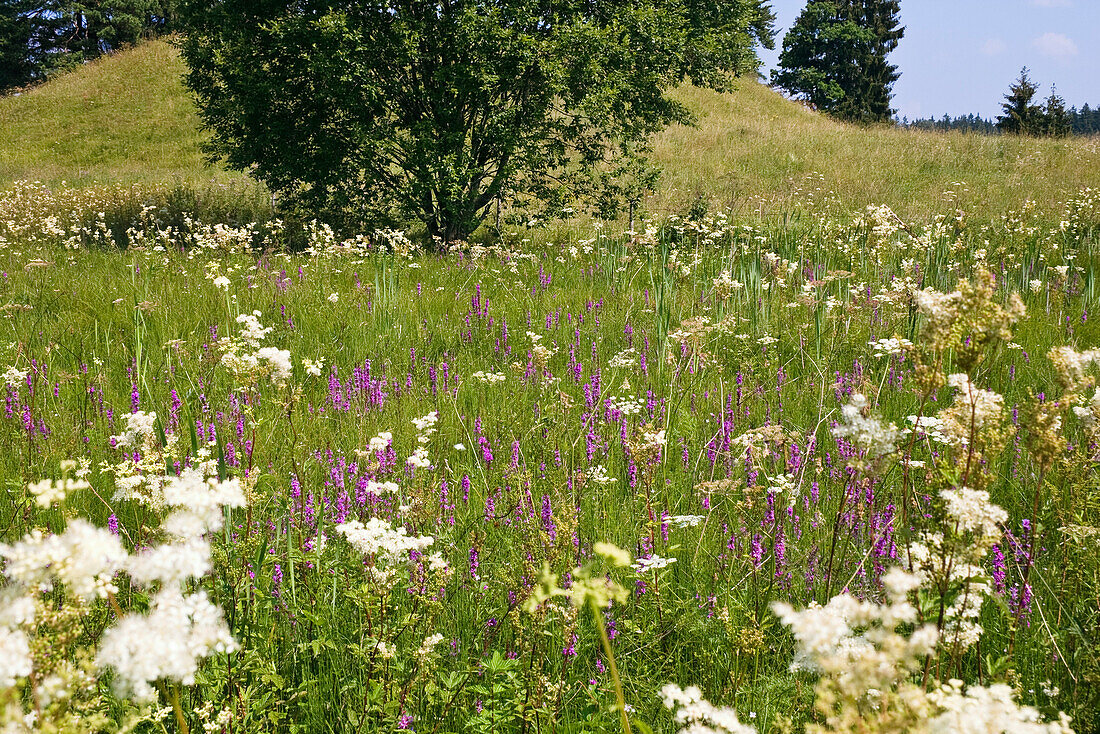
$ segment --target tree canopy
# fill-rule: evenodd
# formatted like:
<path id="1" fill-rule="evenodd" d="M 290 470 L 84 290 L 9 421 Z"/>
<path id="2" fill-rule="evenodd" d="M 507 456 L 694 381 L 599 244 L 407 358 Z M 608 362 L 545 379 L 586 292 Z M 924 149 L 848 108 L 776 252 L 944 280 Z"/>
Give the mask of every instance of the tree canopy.
<path id="1" fill-rule="evenodd" d="M 784 38 L 778 68 L 772 73 L 772 83 L 819 109 L 842 119 L 858 122 L 879 122 L 889 120 L 894 111 L 890 108 L 891 88 L 900 75 L 895 66 L 888 63 L 887 57 L 896 47 L 904 32 L 898 21 L 899 3 L 895 0 L 810 0 Z"/>
<path id="2" fill-rule="evenodd" d="M 670 123 L 689 120 L 689 112 L 665 93 L 684 80 L 722 90 L 735 75 L 756 70 L 755 45 L 771 43 L 773 17 L 764 0 L 380 0 L 352 3 L 317 0 L 185 0 L 187 32 L 181 48 L 189 69 L 187 79 L 212 135 L 210 152 L 262 179 L 285 204 L 323 212 L 336 221 L 383 222 L 412 216 L 424 222 L 429 234 L 447 241 L 469 236 L 497 200 L 527 196 L 561 208 L 581 198 L 613 207 L 638 175 L 648 136 Z"/>
<path id="3" fill-rule="evenodd" d="M 56 72 L 65 70 L 104 53 L 169 30 L 173 19 L 175 0 L 0 0 L 0 91 L 38 81 Z"/>

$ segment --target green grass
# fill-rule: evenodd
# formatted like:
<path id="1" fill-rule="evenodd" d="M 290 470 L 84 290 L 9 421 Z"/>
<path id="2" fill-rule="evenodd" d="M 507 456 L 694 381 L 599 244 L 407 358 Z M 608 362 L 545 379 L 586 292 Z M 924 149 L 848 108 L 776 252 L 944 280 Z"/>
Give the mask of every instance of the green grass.
<path id="1" fill-rule="evenodd" d="M 939 528 L 937 492 L 959 479 L 942 446 L 922 441 L 902 448 L 878 469 L 846 473 L 842 446 L 828 430 L 853 390 L 873 397 L 875 414 L 898 424 L 923 409 L 912 358 L 874 358 L 867 342 L 897 334 L 920 341 L 908 306 L 872 298 L 919 271 L 921 284 L 948 291 L 979 268 L 978 245 L 989 239 L 987 262 L 1002 276 L 996 300 L 1023 290 L 1029 312 L 1012 337 L 1022 349 L 996 347 L 973 374 L 981 386 L 1004 395 L 1007 446 L 989 458 L 991 499 L 1010 513 L 1004 527 L 1019 536 L 1026 520 L 1043 535 L 1031 579 L 1036 599 L 1019 626 L 1005 605 L 1021 582 L 1021 563 L 1009 553 L 1006 586 L 983 606 L 983 647 L 936 657 L 934 679 L 1013 680 L 1029 705 L 1072 711 L 1079 731 L 1097 731 L 1096 560 L 1092 545 L 1064 540 L 1062 526 L 1100 526 L 1094 486 L 1096 460 L 1084 425 L 1067 416 L 1064 432 L 1073 446 L 1042 480 L 1028 451 L 1026 406 L 1018 426 L 1009 416 L 1035 393 L 1060 394 L 1045 354 L 1052 345 L 1097 343 L 1097 221 L 1075 233 L 1040 231 L 1033 238 L 974 229 L 958 248 L 950 231 L 921 244 L 900 233 L 876 245 L 863 230 L 824 221 L 755 231 L 710 223 L 710 241 L 668 230 L 650 251 L 610 237 L 576 256 L 545 247 L 479 261 L 463 256 L 406 259 L 381 252 L 312 257 L 178 248 L 183 236 L 158 226 L 165 239 L 123 253 L 106 247 L 69 250 L 24 231 L 0 249 L 1 367 L 35 371 L 5 394 L 11 410 L 0 413 L 0 473 L 9 501 L 0 505 L 0 541 L 12 541 L 31 526 L 61 527 L 60 513 L 35 508 L 22 486 L 55 473 L 62 459 L 86 458 L 95 492 L 78 492 L 66 507 L 102 522 L 115 513 L 130 543 L 152 542 L 159 513 L 115 497 L 110 467 L 122 458 L 110 440 L 133 405 L 157 412 L 174 447 L 157 468 L 195 458 L 207 438 L 229 474 L 253 479 L 249 508 L 233 512 L 232 532 L 214 538 L 214 572 L 202 584 L 226 613 L 242 651 L 210 660 L 183 699 L 190 719 L 204 702 L 232 708 L 239 731 L 392 731 L 403 713 L 414 716 L 418 732 L 618 731 L 593 620 L 563 604 L 530 617 L 515 606 L 529 594 L 544 561 L 558 578 L 592 561 L 597 540 L 678 560 L 656 576 L 607 571 L 634 593 L 610 612 L 626 698 L 640 718 L 672 732 L 655 694 L 663 683 L 695 684 L 769 733 L 786 716 L 799 725 L 811 718 L 812 675 L 790 673 L 793 641 L 768 608 L 773 600 L 822 603 L 842 588 L 874 597 L 878 576 L 922 530 Z M 366 593 L 362 559 L 339 535 L 343 506 L 355 516 L 392 518 L 416 535 L 431 535 L 454 571 L 440 596 Z M 242 384 L 221 364 L 218 339 L 237 332 L 236 314 L 256 311 L 272 332 L 263 343 L 291 351 L 295 373 L 286 388 Z M 402 462 L 418 444 L 411 421 L 432 411 L 441 417 L 427 447 L 434 467 L 409 473 Z M 668 433 L 664 460 L 640 469 L 625 441 L 640 437 L 648 423 Z M 354 499 L 364 475 L 398 482 L 405 509 Z M 800 485 L 793 513 L 771 513 L 764 488 L 786 472 Z M 388 467 L 357 454 L 378 431 L 393 431 L 396 462 Z M 669 335 L 697 316 L 733 325 L 679 346 Z M 732 440 L 765 425 L 782 431 L 783 441 L 758 445 L 751 464 Z M 662 532 L 649 511 L 706 515 L 705 524 Z M 432 633 L 444 635 L 444 652 L 426 669 L 415 664 L 415 648 Z M 554 351 L 541 378 L 531 364 L 529 330 Z M 724 301 L 714 294 L 713 280 L 726 268 L 745 286 Z M 632 395 L 648 406 L 617 416 L 605 401 Z M 938 464 L 937 471 L 914 472 L 905 491 L 902 458 Z M 1080 267 L 1065 284 L 1053 270 L 1069 252 Z M 122 583 L 119 604 L 140 610 L 143 597 Z M 951 390 L 941 389 L 926 407 L 932 413 L 950 404 Z M 371 653 L 379 639 L 398 648 L 392 661 Z M 301 359 L 323 359 L 322 377 L 307 376 Z M 599 463 L 616 482 L 604 486 L 588 479 Z M 503 372 L 503 384 L 483 385 L 475 371 Z M 321 559 L 308 547 L 320 531 L 330 539 Z M 700 258 L 687 272 L 669 262 L 674 247 L 681 263 Z M 898 508 L 909 503 L 912 529 L 898 519 Z M 213 274 L 228 273 L 228 292 L 214 286 Z M 207 433 L 200 442 L 189 429 L 195 419 Z M 769 251 L 794 266 L 773 268 Z M 555 536 L 541 514 L 551 507 Z"/>
<path id="2" fill-rule="evenodd" d="M 730 95 L 686 87 L 675 92 L 699 118 L 697 127 L 673 127 L 654 139 L 654 158 L 664 171 L 656 192 L 645 205 L 656 214 L 683 213 L 700 197 L 712 208 L 728 208 L 742 215 L 784 213 L 833 196 L 845 209 L 858 209 L 872 203 L 886 203 L 904 217 L 923 219 L 958 205 L 976 217 L 991 218 L 1030 199 L 1054 210 L 1063 199 L 1083 187 L 1100 187 L 1100 142 L 1093 140 L 1034 140 L 846 125 L 811 111 L 746 78 Z M 0 184 L 26 178 L 46 182 L 143 184 L 177 182 L 199 187 L 211 181 L 243 185 L 248 177 L 206 164 L 199 148 L 204 138 L 193 104 L 180 78 L 184 67 L 175 48 L 159 40 L 106 57 L 19 96 L 0 97 Z M 949 189 L 959 198 L 944 196 Z"/>
<path id="3" fill-rule="evenodd" d="M 64 180 L 72 184 L 105 183 L 172 183 L 237 182 L 243 177 L 206 164 L 199 148 L 204 138 L 194 106 L 181 80 L 182 64 L 175 48 L 158 40 L 102 58 L 23 94 L 0 98 L 0 182 L 26 179 L 54 183 Z"/>

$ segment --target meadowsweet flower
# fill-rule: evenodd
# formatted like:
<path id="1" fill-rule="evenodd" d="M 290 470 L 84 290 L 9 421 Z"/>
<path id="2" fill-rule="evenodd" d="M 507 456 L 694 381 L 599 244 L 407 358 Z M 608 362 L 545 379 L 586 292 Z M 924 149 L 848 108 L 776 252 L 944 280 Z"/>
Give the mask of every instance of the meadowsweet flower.
<path id="1" fill-rule="evenodd" d="M 608 476 L 606 468 L 602 465 L 595 465 L 588 471 L 587 475 L 588 479 L 596 484 L 603 486 L 617 482 L 616 478 Z"/>
<path id="2" fill-rule="evenodd" d="M 990 544 L 1001 537 L 1000 527 L 1008 518 L 1007 512 L 991 502 L 988 491 L 961 487 L 942 490 L 940 494 L 944 501 L 947 514 L 958 523 L 958 529 L 963 532 L 973 533 Z"/>
<path id="3" fill-rule="evenodd" d="M 167 585 L 178 585 L 190 578 L 200 578 L 211 571 L 209 543 L 197 538 L 189 538 L 187 540 L 155 546 L 130 557 L 126 564 L 126 569 L 136 584 L 143 585 L 158 582 Z"/>
<path id="4" fill-rule="evenodd" d="M 339 301 L 339 293 L 333 292 L 326 298 L 330 303 L 335 304 Z"/>
<path id="5" fill-rule="evenodd" d="M 930 734 L 985 734 L 989 732 L 1004 732 L 1008 734 L 1072 734 L 1068 717 L 1061 713 L 1058 721 L 1043 723 L 1037 710 L 1029 706 L 1022 706 L 1013 701 L 1013 690 L 1005 684 L 994 684 L 988 687 L 977 685 L 964 688 L 963 681 L 954 679 L 929 693 L 928 698 L 940 712 L 928 721 L 926 731 Z"/>
<path id="6" fill-rule="evenodd" d="M 309 376 L 319 377 L 322 373 L 323 364 L 323 360 L 302 359 L 302 364 L 303 368 Z"/>
<path id="7" fill-rule="evenodd" d="M 869 403 L 866 397 L 858 392 L 851 395 L 851 402 L 841 409 L 842 421 L 832 428 L 833 435 L 846 440 L 867 454 L 867 458 L 874 459 L 887 455 L 895 450 L 899 431 L 892 423 L 887 423 L 872 415 L 865 415 L 869 410 Z"/>
<path id="8" fill-rule="evenodd" d="M 380 432 L 379 434 L 371 438 L 369 444 L 370 451 L 379 452 L 383 451 L 392 444 L 392 433 L 388 432 Z"/>
<path id="9" fill-rule="evenodd" d="M 433 411 L 428 414 L 420 418 L 414 419 L 412 421 L 414 425 L 420 433 L 426 433 L 432 431 L 434 426 L 438 420 L 438 411 Z"/>
<path id="10" fill-rule="evenodd" d="M 0 692 L 13 687 L 18 679 L 28 677 L 32 671 L 32 663 L 30 653 L 29 641 L 26 633 L 20 630 L 13 630 L 0 626 Z"/>
<path id="11" fill-rule="evenodd" d="M 718 707 L 703 699 L 700 689 L 693 685 L 684 690 L 674 684 L 667 684 L 660 690 L 659 695 L 666 708 L 675 709 L 674 720 L 680 727 L 678 734 L 755 734 L 756 728 L 740 723 L 735 711 L 731 708 Z"/>
<path id="12" fill-rule="evenodd" d="M 60 503 L 71 493 L 78 490 L 90 488 L 90 484 L 84 480 L 65 477 L 60 479 L 44 479 L 28 485 L 28 491 L 35 496 L 36 503 L 41 507 L 48 508 L 55 504 Z"/>
<path id="13" fill-rule="evenodd" d="M 444 638 L 441 633 L 436 633 L 424 639 L 416 653 L 417 658 L 424 659 L 430 656 L 434 651 L 435 647 L 441 643 Z"/>
<path id="14" fill-rule="evenodd" d="M 99 668 L 111 667 L 116 673 L 114 681 L 117 692 L 141 702 L 153 701 L 157 695 L 151 683 L 163 679 L 173 680 L 186 685 L 193 684 L 200 660 L 214 653 L 235 651 L 238 647 L 230 634 L 220 610 L 210 602 L 205 590 L 184 596 L 178 587 L 168 586 L 152 596 L 148 614 L 127 614 L 103 634 L 96 659 Z"/>
<path id="15" fill-rule="evenodd" d="M 37 529 L 28 534 L 21 540 L 9 545 L 0 545 L 0 554 L 7 562 L 4 573 L 10 580 L 30 589 L 50 590 L 56 580 L 64 584 L 71 592 L 82 599 L 102 598 L 118 590 L 112 579 L 123 566 L 128 556 L 116 537 L 106 530 L 98 528 L 81 519 L 73 519 L 63 534 L 45 535 Z"/>
<path id="16" fill-rule="evenodd" d="M 906 339 L 894 337 L 883 339 L 868 343 L 872 348 L 875 357 L 884 357 L 903 353 L 913 348 L 912 342 Z"/>
<path id="17" fill-rule="evenodd" d="M 678 528 L 684 528 L 697 526 L 706 520 L 706 517 L 702 515 L 674 515 L 664 519 L 670 526 Z"/>
<path id="18" fill-rule="evenodd" d="M 136 411 L 129 414 L 124 415 L 125 428 L 119 435 L 111 436 L 112 443 L 118 447 L 134 447 L 139 448 L 155 438 L 157 414 L 154 412 Z"/>
<path id="19" fill-rule="evenodd" d="M 230 286 L 230 282 L 229 278 L 223 275 L 214 278 L 212 282 L 214 286 L 228 292 Z"/>
<path id="20" fill-rule="evenodd" d="M 366 556 L 376 558 L 385 563 L 395 563 L 407 560 L 409 551 L 423 551 L 434 543 L 432 536 L 410 536 L 404 527 L 394 528 L 388 521 L 372 517 L 366 524 L 356 520 L 337 525 L 336 530 L 342 534 L 355 549 Z"/>
<path id="21" fill-rule="evenodd" d="M 654 555 L 643 558 L 638 558 L 632 566 L 638 574 L 642 574 L 663 569 L 676 562 L 677 558 L 666 558 Z"/>
<path id="22" fill-rule="evenodd" d="M 21 370 L 13 366 L 0 376 L 0 383 L 12 388 L 16 388 L 21 385 L 29 374 L 29 370 Z"/>

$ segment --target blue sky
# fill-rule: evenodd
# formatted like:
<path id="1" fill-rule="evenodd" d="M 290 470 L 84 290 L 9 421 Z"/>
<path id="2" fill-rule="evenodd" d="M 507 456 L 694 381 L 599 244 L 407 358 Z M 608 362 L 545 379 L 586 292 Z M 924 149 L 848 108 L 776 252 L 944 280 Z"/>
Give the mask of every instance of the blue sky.
<path id="1" fill-rule="evenodd" d="M 1068 106 L 1100 106 L 1100 0 L 900 0 L 901 20 L 907 31 L 889 60 L 898 66 L 902 76 L 894 86 L 893 104 L 900 116 L 921 117 L 978 113 L 986 117 L 998 115 L 1004 94 L 1026 64 L 1032 80 L 1040 85 L 1039 97 L 1046 98 L 1053 82 Z M 776 51 L 761 50 L 766 76 L 775 65 L 783 36 L 805 5 L 807 0 L 771 0 L 777 19 Z"/>

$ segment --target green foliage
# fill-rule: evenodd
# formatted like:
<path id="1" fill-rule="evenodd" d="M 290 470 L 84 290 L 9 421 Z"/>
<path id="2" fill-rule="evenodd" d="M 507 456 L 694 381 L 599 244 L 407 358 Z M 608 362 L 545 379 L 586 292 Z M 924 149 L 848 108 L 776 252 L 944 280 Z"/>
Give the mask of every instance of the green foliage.
<path id="1" fill-rule="evenodd" d="M 170 30 L 174 15 L 174 0 L 1 0 L 0 5 L 0 57 L 4 62 L 0 67 L 0 91 L 27 84 L 70 69 L 101 54 Z"/>
<path id="2" fill-rule="evenodd" d="M 1064 100 L 1052 85 L 1051 93 L 1043 105 L 1032 103 L 1039 87 L 1028 78 L 1028 70 L 1025 66 L 1021 71 L 1020 77 L 1013 84 L 1002 105 L 1003 113 L 997 120 L 997 128 L 1005 133 L 1028 136 L 1041 136 L 1059 138 L 1065 137 L 1072 133 L 1079 113 L 1067 111 Z"/>
<path id="3" fill-rule="evenodd" d="M 1038 86 L 1029 79 L 1027 66 L 1021 70 L 1020 76 L 1013 84 L 1002 105 L 1003 114 L 997 120 L 998 127 L 1004 132 L 1011 134 L 1033 135 L 1041 129 L 1042 115 L 1042 108 L 1033 102 Z"/>
<path id="4" fill-rule="evenodd" d="M 904 32 L 898 25 L 898 0 L 814 0 L 809 2 L 785 37 L 778 70 L 773 71 L 772 83 L 840 119 L 864 123 L 888 120 L 894 111 L 890 107 L 890 89 L 899 76 L 896 66 L 889 64 L 886 58 L 896 47 Z"/>
<path id="5" fill-rule="evenodd" d="M 386 223 L 412 216 L 423 222 L 429 235 L 449 241 L 467 237 L 500 199 L 529 196 L 560 208 L 579 198 L 620 198 L 632 185 L 604 172 L 645 151 L 647 137 L 673 122 L 687 122 L 691 115 L 665 92 L 685 78 L 707 87 L 726 88 L 733 75 L 755 68 L 754 43 L 768 40 L 769 17 L 758 1 L 720 2 L 657 0 L 602 3 L 462 0 L 436 6 L 408 0 L 347 5 L 323 0 L 276 2 L 190 0 L 184 4 L 188 33 L 182 47 L 203 120 L 213 133 L 210 149 L 233 168 L 251 171 L 289 206 L 324 213 L 333 224 Z"/>

